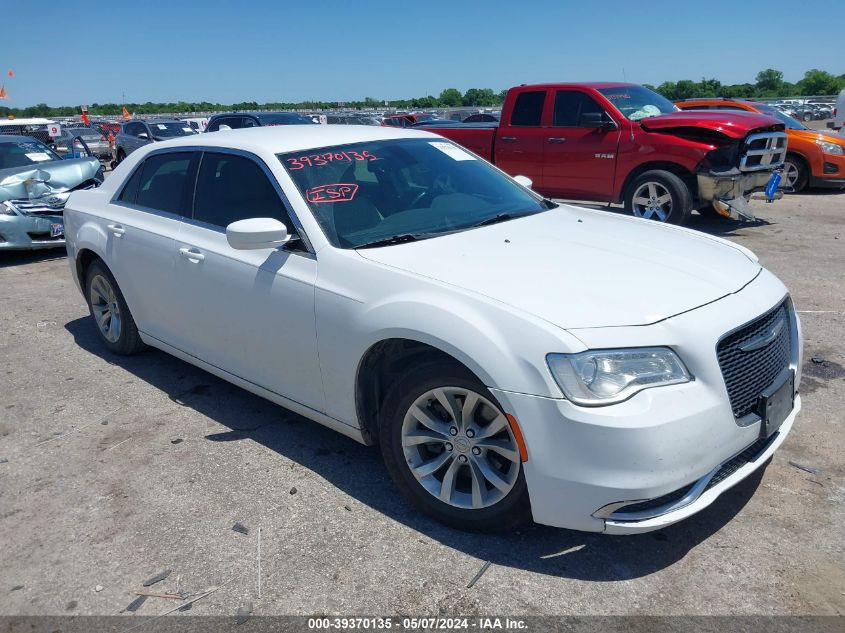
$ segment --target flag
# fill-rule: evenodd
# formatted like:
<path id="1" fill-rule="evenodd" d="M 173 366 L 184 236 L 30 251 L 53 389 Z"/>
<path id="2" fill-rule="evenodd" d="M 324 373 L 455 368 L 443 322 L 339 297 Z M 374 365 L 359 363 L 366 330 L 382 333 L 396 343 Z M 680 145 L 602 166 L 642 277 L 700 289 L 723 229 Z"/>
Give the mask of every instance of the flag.
<path id="1" fill-rule="evenodd" d="M 86 112 L 84 110 L 82 113 L 82 122 L 86 125 L 90 125 L 90 120 L 88 117 Z"/>
<path id="2" fill-rule="evenodd" d="M 7 93 L 5 87 L 5 86 L 0 85 L 0 99 L 7 99 Z"/>
<path id="3" fill-rule="evenodd" d="M 131 118 L 130 114 L 125 106 L 123 106 L 122 109 L 122 115 L 124 119 L 129 119 Z"/>

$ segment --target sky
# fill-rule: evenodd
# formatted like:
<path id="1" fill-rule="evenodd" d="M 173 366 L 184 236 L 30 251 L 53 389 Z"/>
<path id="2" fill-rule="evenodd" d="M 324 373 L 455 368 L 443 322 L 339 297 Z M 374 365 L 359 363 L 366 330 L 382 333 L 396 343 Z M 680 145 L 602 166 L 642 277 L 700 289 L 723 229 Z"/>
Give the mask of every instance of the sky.
<path id="1" fill-rule="evenodd" d="M 786 81 L 797 81 L 808 68 L 820 68 L 838 74 L 845 72 L 845 41 L 841 16 L 828 26 L 813 15 L 818 7 L 803 15 L 794 0 L 600 0 L 573 2 L 569 0 L 420 0 L 387 2 L 316 0 L 151 0 L 136 2 L 85 0 L 3 0 L 0 40 L 0 78 L 10 97 L 1 104 L 17 108 L 42 103 L 54 106 L 103 103 L 138 102 L 208 101 L 217 103 L 327 101 L 408 98 L 440 93 L 446 87 L 503 89 L 521 83 L 626 79 L 631 82 L 658 84 L 665 80 L 715 78 L 725 83 L 753 82 L 757 71 L 771 66 L 784 72 Z"/>

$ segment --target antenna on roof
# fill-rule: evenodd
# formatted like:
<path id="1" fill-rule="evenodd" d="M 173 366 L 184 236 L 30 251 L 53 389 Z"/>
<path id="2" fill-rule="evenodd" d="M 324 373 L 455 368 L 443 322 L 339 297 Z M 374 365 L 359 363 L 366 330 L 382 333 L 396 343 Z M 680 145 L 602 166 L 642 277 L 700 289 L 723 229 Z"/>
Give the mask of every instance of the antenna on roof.
<path id="1" fill-rule="evenodd" d="M 626 74 L 625 69 L 626 68 L 622 67 L 623 81 L 627 82 Z"/>

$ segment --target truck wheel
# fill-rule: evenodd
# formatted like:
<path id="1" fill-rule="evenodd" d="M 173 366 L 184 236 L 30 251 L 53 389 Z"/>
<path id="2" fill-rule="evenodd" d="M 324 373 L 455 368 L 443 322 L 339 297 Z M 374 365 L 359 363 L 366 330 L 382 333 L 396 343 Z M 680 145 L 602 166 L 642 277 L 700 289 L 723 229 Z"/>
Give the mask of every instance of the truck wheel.
<path id="1" fill-rule="evenodd" d="M 418 509 L 444 523 L 459 529 L 486 532 L 511 530 L 530 519 L 530 508 L 519 446 L 504 412 L 486 387 L 460 366 L 442 362 L 436 362 L 415 367 L 389 390 L 380 418 L 379 441 L 386 467 L 396 485 Z"/>
<path id="2" fill-rule="evenodd" d="M 800 157 L 795 154 L 788 154 L 784 162 L 784 174 L 783 176 L 785 185 L 792 188 L 795 193 L 799 192 L 806 188 L 809 178 L 808 168 L 806 162 Z"/>
<path id="3" fill-rule="evenodd" d="M 115 279 L 107 267 L 100 259 L 91 264 L 87 272 L 85 282 L 86 297 L 91 315 L 95 322 L 100 339 L 112 353 L 122 355 L 131 355 L 147 348 L 140 337 L 135 322 Z"/>
<path id="4" fill-rule="evenodd" d="M 681 224 L 685 223 L 692 211 L 692 196 L 686 184 L 676 175 L 670 172 L 662 170 L 654 170 L 645 172 L 639 176 L 629 185 L 625 199 L 625 210 L 637 217 L 675 224 Z"/>

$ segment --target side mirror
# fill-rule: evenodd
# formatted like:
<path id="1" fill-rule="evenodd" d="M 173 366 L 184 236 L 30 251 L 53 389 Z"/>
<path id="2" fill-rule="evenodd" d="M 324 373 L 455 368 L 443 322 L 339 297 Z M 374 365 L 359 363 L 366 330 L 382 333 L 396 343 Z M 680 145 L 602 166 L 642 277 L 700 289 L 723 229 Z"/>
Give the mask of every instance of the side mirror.
<path id="1" fill-rule="evenodd" d="M 149 140 L 149 136 L 146 132 L 142 132 L 138 134 L 137 137 L 141 139 Z"/>
<path id="2" fill-rule="evenodd" d="M 513 179 L 519 184 L 526 188 L 531 189 L 533 185 L 533 181 L 529 178 L 523 175 L 516 175 Z"/>
<path id="3" fill-rule="evenodd" d="M 580 118 L 579 127 L 585 128 L 611 130 L 616 128 L 616 124 L 612 120 L 608 120 L 602 113 L 583 113 Z"/>
<path id="4" fill-rule="evenodd" d="M 276 219 L 268 218 L 252 218 L 233 222 L 226 227 L 226 234 L 229 245 L 236 250 L 274 249 L 287 243 L 291 238 L 285 225 Z"/>

